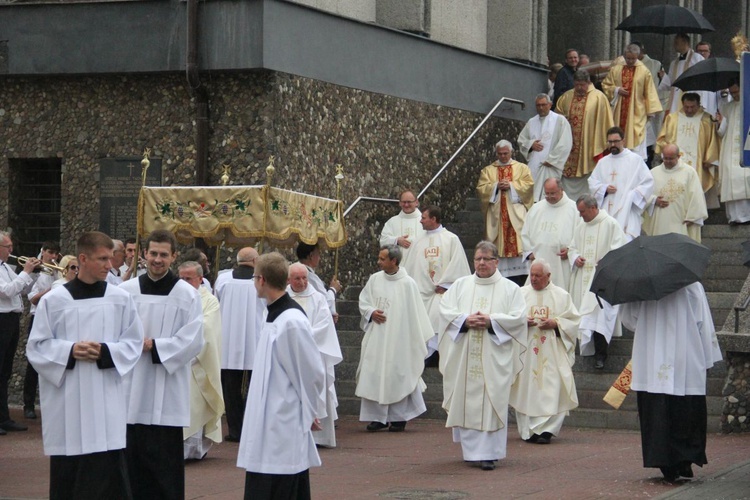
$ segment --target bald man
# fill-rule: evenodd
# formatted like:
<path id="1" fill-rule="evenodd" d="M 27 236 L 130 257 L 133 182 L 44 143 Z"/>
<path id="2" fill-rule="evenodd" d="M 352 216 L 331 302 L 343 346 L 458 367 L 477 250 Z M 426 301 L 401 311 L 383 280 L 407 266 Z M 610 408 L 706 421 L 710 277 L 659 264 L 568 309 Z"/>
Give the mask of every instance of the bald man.
<path id="1" fill-rule="evenodd" d="M 233 442 L 240 442 L 245 404 L 243 396 L 247 391 L 254 365 L 256 348 L 262 325 L 264 306 L 259 299 L 253 282 L 255 262 L 258 257 L 257 251 L 251 247 L 246 247 L 239 250 L 237 257 L 237 268 L 229 272 L 220 274 L 215 283 L 215 294 L 220 303 L 222 327 L 221 367 L 222 373 L 221 380 L 227 416 L 228 433 L 223 440 Z"/>

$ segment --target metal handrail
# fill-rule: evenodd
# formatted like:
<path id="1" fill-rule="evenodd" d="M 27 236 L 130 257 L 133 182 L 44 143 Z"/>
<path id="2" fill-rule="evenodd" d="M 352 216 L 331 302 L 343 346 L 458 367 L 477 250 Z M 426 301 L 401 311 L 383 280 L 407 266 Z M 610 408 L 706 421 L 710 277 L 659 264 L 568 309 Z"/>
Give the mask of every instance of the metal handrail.
<path id="1" fill-rule="evenodd" d="M 417 197 L 421 198 L 424 194 L 448 167 L 469 142 L 500 106 L 505 101 L 511 104 L 519 104 L 521 109 L 525 109 L 525 101 L 504 97 L 498 101 L 466 139 L 420 192 Z M 396 202 L 400 200 L 382 198 L 364 197 L 360 196 L 344 211 L 345 218 L 357 204 L 361 201 Z"/>
<path id="2" fill-rule="evenodd" d="M 740 312 L 745 312 L 750 305 L 750 296 L 748 296 L 743 303 L 743 305 L 734 307 L 735 316 L 735 320 L 734 333 L 738 333 L 739 325 L 739 316 Z"/>

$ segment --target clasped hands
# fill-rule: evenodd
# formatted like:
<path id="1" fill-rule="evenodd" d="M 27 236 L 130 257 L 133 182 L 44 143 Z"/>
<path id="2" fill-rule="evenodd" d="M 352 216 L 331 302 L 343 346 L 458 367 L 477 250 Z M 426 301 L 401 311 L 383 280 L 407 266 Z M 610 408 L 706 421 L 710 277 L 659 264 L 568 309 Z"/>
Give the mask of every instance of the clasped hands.
<path id="1" fill-rule="evenodd" d="M 78 360 L 95 362 L 101 358 L 101 344 L 93 341 L 82 341 L 74 344 L 72 354 L 74 359 Z"/>
<path id="2" fill-rule="evenodd" d="M 475 313 L 468 316 L 465 321 L 466 326 L 471 329 L 485 329 L 489 327 L 491 322 L 489 314 L 484 314 L 479 311 Z"/>

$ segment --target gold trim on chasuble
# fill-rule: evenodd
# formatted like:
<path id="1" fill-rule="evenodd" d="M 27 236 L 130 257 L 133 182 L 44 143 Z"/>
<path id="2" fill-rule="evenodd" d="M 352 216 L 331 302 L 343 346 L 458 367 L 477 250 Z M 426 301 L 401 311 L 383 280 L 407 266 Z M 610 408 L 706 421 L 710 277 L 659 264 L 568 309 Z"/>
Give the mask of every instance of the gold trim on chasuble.
<path id="1" fill-rule="evenodd" d="M 501 231 L 503 240 L 503 252 L 501 257 L 508 258 L 516 257 L 520 255 L 516 233 L 509 216 L 509 209 L 507 200 L 504 191 L 499 198 L 501 198 L 500 207 Z M 513 173 L 512 164 L 497 167 L 497 175 L 498 181 L 505 180 L 512 183 Z"/>
<path id="2" fill-rule="evenodd" d="M 563 177 L 581 177 L 578 175 L 579 165 L 579 158 L 582 153 L 581 148 L 585 114 L 588 92 L 582 97 L 574 95 L 571 101 L 567 116 L 572 129 L 573 141 L 573 145 L 565 165 L 563 173 Z"/>
<path id="3" fill-rule="evenodd" d="M 627 90 L 629 94 L 628 96 L 621 96 L 621 105 L 619 121 L 619 127 L 624 130 L 626 130 L 630 108 L 630 104 L 633 93 L 633 84 L 634 80 L 635 66 L 626 66 L 622 68 L 621 81 L 622 87 L 620 88 Z"/>
<path id="4" fill-rule="evenodd" d="M 485 403 L 490 402 L 486 386 L 482 361 L 483 357 L 484 334 L 490 334 L 486 328 L 480 330 L 471 328 L 467 333 L 469 344 L 467 350 L 465 389 L 464 394 L 464 423 L 471 422 L 471 418 L 479 417 L 483 420 Z M 490 297 L 476 297 L 476 284 L 472 293 L 472 308 L 470 314 L 477 312 L 489 314 L 493 303 L 495 288 L 493 284 Z M 473 399 L 481 397 L 482 403 L 481 409 L 470 414 L 466 411 L 469 406 L 466 399 Z M 468 425 L 465 427 L 481 429 L 485 428 L 483 421 L 478 424 Z M 498 421 L 503 422 L 498 414 Z"/>

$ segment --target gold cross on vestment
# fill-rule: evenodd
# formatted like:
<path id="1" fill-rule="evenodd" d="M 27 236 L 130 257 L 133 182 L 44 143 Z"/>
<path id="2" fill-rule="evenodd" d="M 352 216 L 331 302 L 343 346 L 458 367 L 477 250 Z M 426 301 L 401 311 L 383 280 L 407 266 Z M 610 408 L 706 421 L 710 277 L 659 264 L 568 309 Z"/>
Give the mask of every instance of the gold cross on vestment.
<path id="1" fill-rule="evenodd" d="M 612 184 L 613 183 L 614 183 L 617 176 L 617 172 L 613 170 L 611 174 L 610 175 Z"/>
<path id="2" fill-rule="evenodd" d="M 468 372 L 469 378 L 475 379 L 479 379 L 483 378 L 483 370 L 481 366 L 482 365 L 475 365 L 470 368 L 469 368 Z"/>

